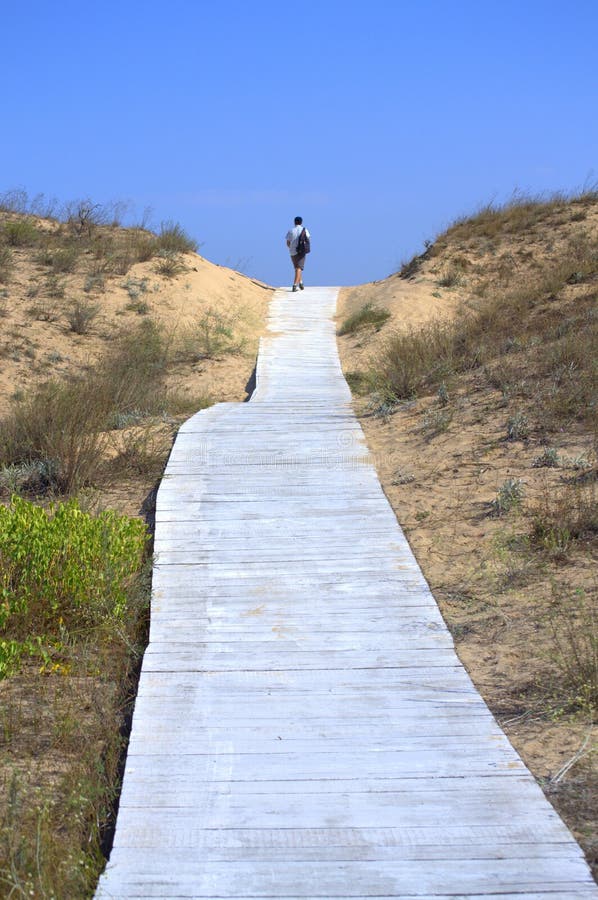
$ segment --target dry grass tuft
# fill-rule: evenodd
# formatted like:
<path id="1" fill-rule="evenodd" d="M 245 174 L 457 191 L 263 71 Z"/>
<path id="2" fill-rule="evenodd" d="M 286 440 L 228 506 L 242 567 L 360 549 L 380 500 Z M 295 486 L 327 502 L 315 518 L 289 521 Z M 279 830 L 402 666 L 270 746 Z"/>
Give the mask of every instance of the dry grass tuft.
<path id="1" fill-rule="evenodd" d="M 366 303 L 357 311 L 349 317 L 345 319 L 338 330 L 339 335 L 353 334 L 357 331 L 367 327 L 373 327 L 378 331 L 390 317 L 390 312 L 386 309 L 377 307 L 370 303 Z"/>

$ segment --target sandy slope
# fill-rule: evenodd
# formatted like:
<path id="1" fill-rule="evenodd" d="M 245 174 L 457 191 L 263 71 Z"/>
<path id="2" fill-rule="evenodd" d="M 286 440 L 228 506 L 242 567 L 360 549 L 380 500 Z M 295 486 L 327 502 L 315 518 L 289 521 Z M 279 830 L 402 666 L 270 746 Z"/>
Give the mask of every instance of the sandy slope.
<path id="1" fill-rule="evenodd" d="M 136 301 L 147 306 L 143 314 L 162 322 L 172 342 L 185 344 L 189 358 L 193 347 L 189 334 L 208 308 L 214 310 L 232 324 L 235 338 L 242 346 L 239 353 L 214 360 L 197 361 L 176 367 L 171 378 L 185 393 L 210 394 L 216 400 L 244 399 L 246 383 L 254 366 L 258 338 L 263 326 L 270 289 L 234 271 L 218 266 L 195 254 L 185 254 L 186 271 L 172 279 L 157 275 L 155 261 L 135 264 L 126 275 L 110 277 L 104 292 L 88 295 L 84 290 L 84 275 L 76 273 L 63 276 L 65 297 L 52 299 L 44 294 L 43 273 L 33 264 L 30 253 L 15 251 L 17 263 L 14 277 L 5 289 L 0 322 L 0 413 L 5 411 L 14 392 L 41 381 L 74 373 L 95 361 L 118 331 L 138 324 L 142 317 L 132 306 L 131 293 L 137 294 Z M 67 318 L 73 300 L 99 305 L 99 311 L 86 335 L 77 335 L 70 330 Z"/>

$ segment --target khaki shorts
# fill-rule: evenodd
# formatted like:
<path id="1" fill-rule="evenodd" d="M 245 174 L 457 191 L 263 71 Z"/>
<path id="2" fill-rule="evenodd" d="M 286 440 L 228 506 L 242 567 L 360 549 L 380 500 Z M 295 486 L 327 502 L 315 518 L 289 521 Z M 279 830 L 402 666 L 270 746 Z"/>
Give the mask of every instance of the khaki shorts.
<path id="1" fill-rule="evenodd" d="M 294 268 L 296 269 L 298 268 L 302 270 L 304 269 L 305 259 L 305 255 L 301 256 L 297 255 L 292 255 L 291 258 Z"/>

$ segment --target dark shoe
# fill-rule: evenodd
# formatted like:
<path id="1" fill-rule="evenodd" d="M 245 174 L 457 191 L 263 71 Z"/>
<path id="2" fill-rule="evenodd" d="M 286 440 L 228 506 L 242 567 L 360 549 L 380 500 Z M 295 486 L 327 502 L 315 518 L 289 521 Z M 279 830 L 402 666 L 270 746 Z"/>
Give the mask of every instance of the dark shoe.
<path id="1" fill-rule="evenodd" d="M 292 288 L 292 292 L 296 292 L 297 290 L 297 285 L 293 285 Z"/>
<path id="2" fill-rule="evenodd" d="M 302 291 L 304 290 L 304 286 L 302 282 L 300 282 L 299 285 L 300 290 Z"/>

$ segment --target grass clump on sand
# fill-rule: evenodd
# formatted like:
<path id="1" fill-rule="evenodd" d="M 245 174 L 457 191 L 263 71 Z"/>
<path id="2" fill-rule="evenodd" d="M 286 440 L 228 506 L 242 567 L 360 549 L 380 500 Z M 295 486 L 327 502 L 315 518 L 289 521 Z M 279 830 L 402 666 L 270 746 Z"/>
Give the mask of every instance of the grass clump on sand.
<path id="1" fill-rule="evenodd" d="M 161 227 L 155 241 L 156 251 L 168 251 L 176 253 L 198 252 L 198 243 L 186 233 L 184 229 L 176 222 L 169 221 L 161 223 Z"/>
<path id="2" fill-rule="evenodd" d="M 386 309 L 374 306 L 372 303 L 366 303 L 357 311 L 345 319 L 338 330 L 339 335 L 343 335 L 352 334 L 361 329 L 371 326 L 377 329 L 381 328 L 390 317 L 390 312 Z"/>

